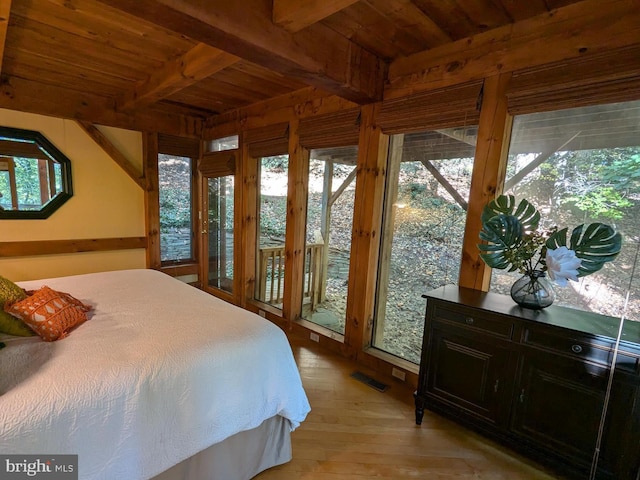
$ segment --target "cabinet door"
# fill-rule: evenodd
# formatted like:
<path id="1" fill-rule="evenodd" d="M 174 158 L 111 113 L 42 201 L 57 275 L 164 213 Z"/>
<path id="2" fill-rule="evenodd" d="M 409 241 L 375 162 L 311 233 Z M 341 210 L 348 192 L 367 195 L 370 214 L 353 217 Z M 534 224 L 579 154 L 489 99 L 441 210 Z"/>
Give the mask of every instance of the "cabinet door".
<path id="1" fill-rule="evenodd" d="M 508 399 L 511 383 L 507 374 L 511 352 L 506 348 L 498 346 L 494 339 L 486 338 L 481 335 L 472 336 L 458 333 L 454 330 L 433 328 L 432 333 L 430 354 L 428 360 L 427 377 L 426 381 L 428 397 L 453 405 L 492 423 L 500 423 L 504 409 L 502 399 Z"/>
<path id="2" fill-rule="evenodd" d="M 524 440 L 548 451 L 549 455 L 558 457 L 557 461 L 566 460 L 588 473 L 593 457 L 600 421 L 603 409 L 609 370 L 593 364 L 569 359 L 559 356 L 532 351 L 524 354 L 519 377 L 516 387 L 511 429 Z M 607 423 L 605 427 L 605 440 L 612 438 L 608 433 L 612 427 Z M 601 462 L 603 469 L 607 471 L 605 462 Z"/>

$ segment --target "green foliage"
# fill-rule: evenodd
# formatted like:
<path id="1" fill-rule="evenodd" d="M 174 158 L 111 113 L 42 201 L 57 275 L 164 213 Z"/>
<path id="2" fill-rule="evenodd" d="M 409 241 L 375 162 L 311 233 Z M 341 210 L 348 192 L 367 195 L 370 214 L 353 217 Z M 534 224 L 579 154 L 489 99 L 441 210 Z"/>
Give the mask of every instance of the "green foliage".
<path id="1" fill-rule="evenodd" d="M 582 195 L 566 197 L 564 204 L 572 203 L 582 211 L 592 216 L 597 217 L 609 218 L 616 220 L 622 219 L 624 216 L 623 208 L 633 207 L 633 203 L 623 196 L 615 189 L 609 186 L 598 186 L 593 190 Z"/>
<path id="2" fill-rule="evenodd" d="M 578 276 L 585 276 L 600 270 L 605 263 L 614 259 L 618 254 L 622 245 L 622 238 L 620 233 L 616 233 L 614 229 L 608 225 L 600 223 L 593 223 L 587 226 L 581 225 L 573 229 L 569 242 L 568 248 L 576 252 L 576 256 L 581 259 L 582 263 L 578 270 Z M 546 243 L 546 247 L 550 249 L 554 249 L 560 246 L 567 246 L 567 228 L 563 228 L 550 236 Z"/>
<path id="3" fill-rule="evenodd" d="M 556 227 L 549 231 L 538 231 L 540 214 L 534 206 L 524 199 L 516 206 L 514 196 L 501 195 L 486 206 L 482 213 L 482 229 L 478 238 L 487 243 L 478 244 L 481 258 L 490 267 L 499 269 L 518 270 L 525 273 L 538 269 L 546 271 L 545 257 L 547 249 L 555 249 L 563 245 L 575 251 L 576 256 L 582 260 L 582 265 L 578 271 L 578 276 L 585 276 L 602 268 L 603 264 L 614 259 L 620 251 L 622 242 L 621 235 L 615 232 L 612 227 L 601 223 L 594 223 L 587 226 L 581 225 L 575 228 L 567 244 L 567 228 L 558 231 Z"/>

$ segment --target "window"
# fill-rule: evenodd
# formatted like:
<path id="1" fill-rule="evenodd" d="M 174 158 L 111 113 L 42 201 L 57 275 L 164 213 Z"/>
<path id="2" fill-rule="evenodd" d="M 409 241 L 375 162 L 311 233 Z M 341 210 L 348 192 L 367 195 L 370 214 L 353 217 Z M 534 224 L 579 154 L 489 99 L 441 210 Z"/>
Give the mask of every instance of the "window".
<path id="1" fill-rule="evenodd" d="M 563 288 L 556 287 L 556 304 L 618 317 L 623 313 L 627 291 L 631 291 L 626 316 L 632 320 L 640 321 L 640 298 L 638 294 L 638 275 L 634 275 L 640 246 L 640 227 L 638 220 L 640 213 L 640 101 L 637 101 L 515 116 L 513 124 L 504 192 L 515 196 L 517 201 L 525 197 L 542 212 L 543 228 L 555 226 L 573 228 L 583 223 L 601 222 L 613 225 L 623 236 L 622 250 L 614 261 L 606 264 L 603 269 Z M 518 273 L 492 270 L 491 290 L 507 294 Z"/>
<path id="2" fill-rule="evenodd" d="M 307 205 L 307 218 L 302 318 L 306 319 L 340 334 L 344 334 L 349 266 L 354 203 L 357 151 L 355 147 L 327 148 L 310 151 L 309 182 L 309 191 Z"/>
<path id="3" fill-rule="evenodd" d="M 227 175 L 218 177 L 206 178 L 207 203 L 208 241 L 207 250 L 208 254 L 207 277 L 207 285 L 233 294 L 234 262 L 234 175 Z"/>
<path id="4" fill-rule="evenodd" d="M 182 156 L 164 154 L 160 153 L 158 157 L 158 161 L 160 216 L 160 237 L 161 259 L 163 265 L 191 262 L 195 261 L 194 243 L 193 198 L 193 162 L 191 158 Z"/>
<path id="5" fill-rule="evenodd" d="M 256 299 L 281 309 L 283 300 L 285 277 L 284 265 L 285 261 L 285 243 L 288 179 L 288 155 L 278 155 L 259 158 L 258 212 L 257 265 Z"/>
<path id="6" fill-rule="evenodd" d="M 393 135 L 390 143 L 384 211 L 384 223 L 379 264 L 373 346 L 414 363 L 419 363 L 423 333 L 425 302 L 421 295 L 433 288 L 458 282 L 468 197 L 474 158 L 477 126 Z"/>
<path id="7" fill-rule="evenodd" d="M 231 150 L 238 149 L 239 139 L 239 135 L 235 135 L 226 137 L 212 140 L 208 142 L 208 146 L 207 151 L 212 152 Z"/>

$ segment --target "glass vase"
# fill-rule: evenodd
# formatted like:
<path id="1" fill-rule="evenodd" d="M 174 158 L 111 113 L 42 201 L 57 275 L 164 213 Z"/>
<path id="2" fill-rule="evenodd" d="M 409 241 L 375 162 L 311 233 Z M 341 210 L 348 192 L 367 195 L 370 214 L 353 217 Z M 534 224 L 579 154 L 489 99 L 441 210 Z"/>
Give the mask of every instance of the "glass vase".
<path id="1" fill-rule="evenodd" d="M 555 292 L 551 283 L 546 277 L 545 272 L 535 270 L 525 274 L 512 285 L 510 293 L 513 300 L 522 307 L 533 309 L 542 309 L 551 305 L 555 299 Z"/>

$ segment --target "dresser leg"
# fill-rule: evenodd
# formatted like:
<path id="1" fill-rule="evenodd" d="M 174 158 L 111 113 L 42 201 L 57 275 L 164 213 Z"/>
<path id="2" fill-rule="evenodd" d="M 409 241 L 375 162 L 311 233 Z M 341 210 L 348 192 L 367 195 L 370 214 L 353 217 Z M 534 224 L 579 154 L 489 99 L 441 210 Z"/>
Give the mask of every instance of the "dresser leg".
<path id="1" fill-rule="evenodd" d="M 417 425 L 421 425 L 424 414 L 424 401 L 422 397 L 417 394 L 417 392 L 414 392 L 415 406 L 415 411 L 416 423 Z"/>

